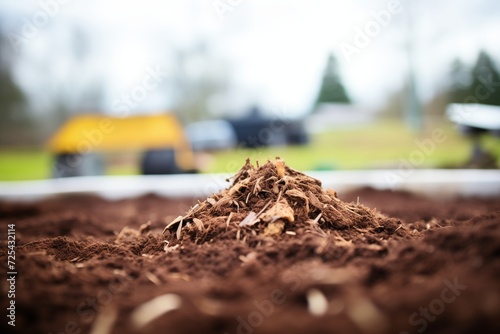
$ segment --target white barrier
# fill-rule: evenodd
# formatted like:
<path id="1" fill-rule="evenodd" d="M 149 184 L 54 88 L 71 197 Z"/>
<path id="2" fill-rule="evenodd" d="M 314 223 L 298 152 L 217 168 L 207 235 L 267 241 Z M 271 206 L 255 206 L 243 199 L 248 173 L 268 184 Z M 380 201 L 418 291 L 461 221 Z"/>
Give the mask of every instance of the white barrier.
<path id="1" fill-rule="evenodd" d="M 203 198 L 230 185 L 224 180 L 231 175 L 219 174 L 188 174 L 189 175 L 135 176 L 108 176 L 80 177 L 31 181 L 18 181 L 0 182 L 0 199 L 4 200 L 27 201 L 39 200 L 53 195 L 70 194 L 96 194 L 109 199 L 131 198 L 150 193 L 173 198 L 192 197 Z M 408 191 L 434 197 L 472 196 L 489 197 L 500 196 L 500 170 L 428 170 L 415 170 L 411 176 L 398 182 L 395 189 Z M 376 189 L 391 189 L 395 187 L 386 180 L 388 174 L 398 172 L 395 170 L 353 170 L 349 171 L 317 171 L 305 173 L 321 180 L 324 188 L 332 188 L 340 193 L 362 187 L 372 187 Z"/>

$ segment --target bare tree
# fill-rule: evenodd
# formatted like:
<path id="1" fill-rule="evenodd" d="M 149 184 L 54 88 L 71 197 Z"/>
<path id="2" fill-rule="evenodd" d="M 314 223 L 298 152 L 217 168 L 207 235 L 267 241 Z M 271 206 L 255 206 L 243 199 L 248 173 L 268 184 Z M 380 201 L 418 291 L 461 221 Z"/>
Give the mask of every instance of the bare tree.
<path id="1" fill-rule="evenodd" d="M 12 70 L 15 58 L 11 48 L 7 39 L 3 34 L 0 34 L 0 146 L 30 144 L 36 139 L 32 130 L 34 125 L 27 110 L 27 100 L 25 94 L 19 86 L 14 80 Z"/>
<path id="2" fill-rule="evenodd" d="M 209 102 L 212 97 L 225 91 L 228 87 L 227 71 L 223 62 L 212 55 L 206 43 L 200 43 L 191 49 L 178 51 L 175 57 L 175 68 L 172 74 L 172 83 L 176 108 L 176 111 L 183 121 L 189 122 L 209 118 Z"/>

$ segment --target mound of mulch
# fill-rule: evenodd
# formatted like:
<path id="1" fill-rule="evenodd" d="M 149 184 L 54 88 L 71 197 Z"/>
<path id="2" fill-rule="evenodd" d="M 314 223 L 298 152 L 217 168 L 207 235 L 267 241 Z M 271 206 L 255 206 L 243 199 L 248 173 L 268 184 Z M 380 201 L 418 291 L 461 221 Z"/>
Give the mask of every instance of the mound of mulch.
<path id="1" fill-rule="evenodd" d="M 230 188 L 211 196 L 191 208 L 186 215 L 178 217 L 165 227 L 164 233 L 170 246 L 188 240 L 197 244 L 225 239 L 237 239 L 254 246 L 274 238 L 278 240 L 282 238 L 310 233 L 324 237 L 330 235 L 334 236 L 336 243 L 342 246 L 368 241 L 374 245 L 383 245 L 389 237 L 409 238 L 411 233 L 401 220 L 388 217 L 359 203 L 348 203 L 340 200 L 333 189 L 323 189 L 320 181 L 288 167 L 280 158 L 254 167 L 249 160 L 234 177 Z"/>

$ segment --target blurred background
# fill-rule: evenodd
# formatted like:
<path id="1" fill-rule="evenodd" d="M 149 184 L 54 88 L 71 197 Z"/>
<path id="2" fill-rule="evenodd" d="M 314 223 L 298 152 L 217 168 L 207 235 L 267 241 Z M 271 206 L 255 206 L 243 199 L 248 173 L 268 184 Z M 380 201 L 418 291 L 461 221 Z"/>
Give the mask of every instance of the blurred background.
<path id="1" fill-rule="evenodd" d="M 22 180 L 69 176 L 103 174 L 115 175 L 208 172 L 234 172 L 249 158 L 263 160 L 280 156 L 292 167 L 302 170 L 319 170 L 403 168 L 498 168 L 500 160 L 499 113 L 497 107 L 483 108 L 477 105 L 500 106 L 500 2 L 493 0 L 466 1 L 462 0 L 366 0 L 342 1 L 320 0 L 301 1 L 281 0 L 146 0 L 136 1 L 0 0 L 0 180 Z"/>

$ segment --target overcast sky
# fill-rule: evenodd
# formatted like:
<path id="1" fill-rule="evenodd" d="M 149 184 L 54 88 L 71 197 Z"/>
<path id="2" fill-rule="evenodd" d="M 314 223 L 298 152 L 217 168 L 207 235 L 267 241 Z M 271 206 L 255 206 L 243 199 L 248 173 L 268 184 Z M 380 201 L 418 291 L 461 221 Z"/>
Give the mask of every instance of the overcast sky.
<path id="1" fill-rule="evenodd" d="M 65 85 L 76 88 L 95 83 L 102 85 L 106 92 L 104 109 L 111 109 L 116 98 L 141 82 L 150 67 L 172 65 L 173 50 L 188 49 L 197 43 L 205 42 L 213 58 L 221 62 L 233 89 L 214 100 L 213 108 L 239 108 L 255 102 L 270 108 L 285 107 L 293 112 L 308 111 L 316 96 L 328 53 L 333 51 L 338 59 L 345 86 L 356 103 L 372 106 L 382 105 L 389 94 L 400 87 L 408 70 L 407 42 L 412 35 L 418 89 L 422 98 L 428 98 L 445 83 L 452 59 L 460 57 L 467 63 L 473 63 L 480 49 L 485 49 L 498 61 L 500 57 L 500 0 L 430 0 L 411 1 L 377 0 L 336 1 L 332 0 L 169 0 L 65 0 L 55 7 L 57 0 L 25 1 L 0 0 L 0 16 L 4 32 L 23 38 L 19 47 L 16 77 L 25 89 L 42 102 L 54 91 Z M 154 90 L 135 109 L 140 110 L 172 108 L 173 101 L 165 90 Z M 85 58 L 75 64 L 72 42 L 75 27 L 79 27 L 88 38 Z M 26 39 L 25 26 L 38 20 L 39 29 Z M 43 7 L 53 15 L 44 21 Z M 373 36 L 360 37 L 359 32 L 368 30 Z M 377 24 L 374 12 L 381 15 Z M 413 22 L 411 35 L 409 20 Z M 198 71 L 194 62 L 192 71 Z"/>

